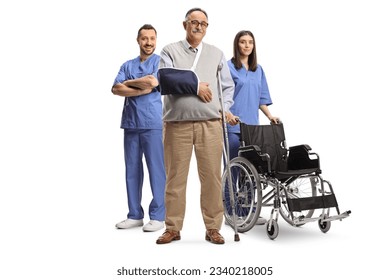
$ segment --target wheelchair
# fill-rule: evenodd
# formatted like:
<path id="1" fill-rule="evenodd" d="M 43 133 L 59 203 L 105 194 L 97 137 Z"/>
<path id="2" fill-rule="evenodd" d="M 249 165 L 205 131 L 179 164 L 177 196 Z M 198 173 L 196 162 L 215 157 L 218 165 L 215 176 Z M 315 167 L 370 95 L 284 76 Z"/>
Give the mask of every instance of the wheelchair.
<path id="1" fill-rule="evenodd" d="M 224 215 L 227 223 L 242 233 L 252 229 L 260 215 L 262 207 L 272 207 L 270 217 L 266 224 L 267 235 L 272 240 L 278 236 L 279 232 L 278 219 L 280 214 L 287 223 L 295 227 L 299 227 L 309 222 L 317 222 L 321 232 L 326 233 L 330 229 L 331 221 L 344 219 L 350 215 L 351 211 L 340 213 L 337 201 L 331 183 L 321 177 L 320 160 L 318 154 L 312 152 L 309 145 L 286 146 L 283 123 L 267 125 L 248 125 L 240 122 L 241 140 L 238 157 L 232 159 L 224 170 L 222 178 L 222 190 L 224 209 Z"/>

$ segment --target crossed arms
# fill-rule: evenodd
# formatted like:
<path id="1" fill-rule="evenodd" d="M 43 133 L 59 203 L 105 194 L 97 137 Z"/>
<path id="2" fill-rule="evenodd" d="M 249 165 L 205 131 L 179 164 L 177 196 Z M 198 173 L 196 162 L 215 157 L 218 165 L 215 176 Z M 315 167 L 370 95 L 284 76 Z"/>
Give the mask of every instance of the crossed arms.
<path id="1" fill-rule="evenodd" d="M 140 78 L 128 80 L 124 81 L 125 82 L 115 84 L 112 88 L 112 93 L 119 96 L 126 97 L 131 97 L 138 96 L 150 93 L 152 92 L 154 88 L 158 86 L 158 80 L 152 75 L 147 75 L 145 76 Z"/>

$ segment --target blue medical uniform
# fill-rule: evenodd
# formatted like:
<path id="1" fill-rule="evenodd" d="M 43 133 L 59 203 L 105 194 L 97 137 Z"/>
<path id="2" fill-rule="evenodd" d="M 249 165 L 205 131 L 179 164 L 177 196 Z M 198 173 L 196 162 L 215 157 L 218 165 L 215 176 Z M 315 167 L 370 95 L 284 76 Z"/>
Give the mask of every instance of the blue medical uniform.
<path id="1" fill-rule="evenodd" d="M 153 198 L 149 206 L 149 215 L 151 220 L 165 221 L 165 205 L 164 201 L 166 174 L 165 173 L 163 149 L 162 136 L 162 105 L 160 92 L 155 88 L 152 93 L 134 97 L 126 97 L 124 103 L 122 115 L 121 126 L 124 130 L 124 147 L 126 171 L 126 181 L 128 204 L 129 211 L 127 217 L 131 219 L 139 220 L 144 218 L 144 212 L 141 204 L 142 194 L 142 189 L 144 174 L 142 157 L 144 156 L 146 161 Z M 157 75 L 158 67 L 160 59 L 159 55 L 153 54 L 146 60 L 141 62 L 140 57 L 127 61 L 122 65 L 116 78 L 114 84 L 121 83 L 126 80 L 140 78 L 147 75 Z"/>
<path id="2" fill-rule="evenodd" d="M 256 71 L 248 71 L 244 66 L 240 69 L 236 69 L 231 60 L 227 61 L 235 86 L 235 90 L 233 98 L 234 103 L 230 110 L 232 114 L 239 117 L 241 122 L 252 125 L 256 125 L 259 124 L 259 109 L 260 105 L 271 105 L 272 103 L 265 74 L 261 66 L 259 64 Z M 240 145 L 240 129 L 239 125 L 232 126 L 228 124 L 227 127 L 228 131 L 230 159 L 238 156 L 238 149 Z"/>

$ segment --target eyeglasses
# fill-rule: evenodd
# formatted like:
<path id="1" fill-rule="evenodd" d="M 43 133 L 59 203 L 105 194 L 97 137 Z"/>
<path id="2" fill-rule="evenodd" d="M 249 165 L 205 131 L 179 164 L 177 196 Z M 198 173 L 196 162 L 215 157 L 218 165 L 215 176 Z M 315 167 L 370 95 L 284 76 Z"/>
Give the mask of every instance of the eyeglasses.
<path id="1" fill-rule="evenodd" d="M 186 22 L 190 22 L 193 28 L 194 27 L 198 27 L 199 25 L 203 28 L 207 28 L 209 24 L 207 22 L 203 21 L 201 22 L 197 20 L 190 20 Z"/>

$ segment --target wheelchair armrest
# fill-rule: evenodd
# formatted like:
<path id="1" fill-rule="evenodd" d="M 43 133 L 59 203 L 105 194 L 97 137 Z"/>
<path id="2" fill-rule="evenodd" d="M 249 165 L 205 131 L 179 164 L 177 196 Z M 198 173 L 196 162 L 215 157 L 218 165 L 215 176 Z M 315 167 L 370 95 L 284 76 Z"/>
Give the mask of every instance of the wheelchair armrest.
<path id="1" fill-rule="evenodd" d="M 257 145 L 249 145 L 247 146 L 241 146 L 239 147 L 239 151 L 246 151 L 255 150 L 257 152 L 261 152 L 261 150 L 259 146 Z"/>
<path id="2" fill-rule="evenodd" d="M 268 172 L 269 174 L 271 171 L 271 160 L 269 154 L 265 153 L 261 153 L 261 150 L 259 146 L 255 145 L 249 145 L 247 146 L 239 147 L 238 155 L 247 159 L 255 166 L 260 173 Z"/>
<path id="3" fill-rule="evenodd" d="M 306 151 L 306 152 L 311 150 L 311 147 L 310 146 L 306 144 L 301 144 L 303 145 L 298 145 L 290 147 L 289 148 L 290 151 L 293 152 L 301 150 L 302 151 Z"/>
<path id="4" fill-rule="evenodd" d="M 288 169 L 295 170 L 303 169 L 316 168 L 320 171 L 320 163 L 318 154 L 309 152 L 310 150 L 311 152 L 311 147 L 306 144 L 302 144 L 304 145 L 300 145 L 289 147 L 288 162 Z M 316 158 L 312 158 L 313 154 Z"/>

